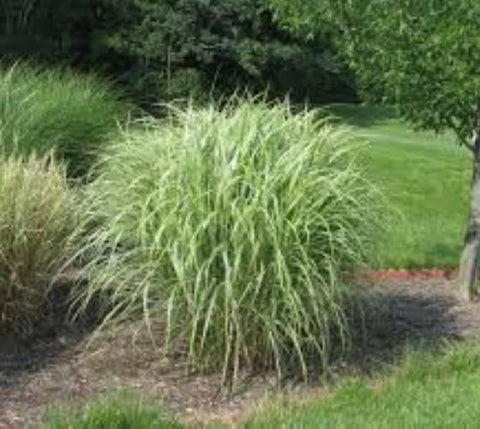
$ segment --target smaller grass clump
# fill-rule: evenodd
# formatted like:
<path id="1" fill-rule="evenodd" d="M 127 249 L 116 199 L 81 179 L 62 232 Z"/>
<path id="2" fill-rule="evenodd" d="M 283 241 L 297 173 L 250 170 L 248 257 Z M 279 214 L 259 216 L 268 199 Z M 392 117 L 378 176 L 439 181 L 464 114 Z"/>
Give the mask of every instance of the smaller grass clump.
<path id="1" fill-rule="evenodd" d="M 276 369 L 279 375 L 292 367 L 307 377 L 309 358 L 314 355 L 319 366 L 326 364 L 333 345 L 347 344 L 348 329 L 344 308 L 347 289 L 339 279 L 340 272 L 361 263 L 379 216 L 376 192 L 355 166 L 356 146 L 344 132 L 317 120 L 315 111 L 294 115 L 287 105 L 272 106 L 248 101 L 232 103 L 221 110 L 214 107 L 200 109 L 172 109 L 167 119 L 149 124 L 146 130 L 126 131 L 122 141 L 111 147 L 98 167 L 97 178 L 89 187 L 88 206 L 96 229 L 87 246 L 92 261 L 86 271 L 90 278 L 88 289 L 81 289 L 76 301 L 84 306 L 99 294 L 107 300 L 106 322 L 143 315 L 148 327 L 161 320 L 165 350 L 170 351 L 182 346 L 194 366 L 222 369 L 224 380 L 234 380 L 240 369 Z"/>
<path id="2" fill-rule="evenodd" d="M 158 411 L 143 404 L 136 398 L 131 395 L 123 393 L 110 395 L 100 400 L 94 401 L 82 408 L 60 409 L 47 415 L 46 422 L 39 428 L 44 429 L 179 429 L 184 428 L 184 426 L 168 420 Z"/>
<path id="3" fill-rule="evenodd" d="M 34 321 L 41 316 L 49 288 L 62 265 L 73 256 L 75 231 L 78 219 L 77 202 L 72 190 L 69 189 L 64 168 L 49 157 L 41 159 L 30 158 L 25 161 L 12 158 L 0 159 L 0 333 L 18 330 L 28 330 Z"/>
<path id="4" fill-rule="evenodd" d="M 45 154 L 53 150 L 68 163 L 69 172 L 78 175 L 85 173 L 99 148 L 117 128 L 117 122 L 124 113 L 124 107 L 113 92 L 109 85 L 90 75 L 83 75 L 64 69 L 40 69 L 24 63 L 18 63 L 10 67 L 0 66 L 0 152 L 22 156 L 28 156 L 33 153 Z"/>

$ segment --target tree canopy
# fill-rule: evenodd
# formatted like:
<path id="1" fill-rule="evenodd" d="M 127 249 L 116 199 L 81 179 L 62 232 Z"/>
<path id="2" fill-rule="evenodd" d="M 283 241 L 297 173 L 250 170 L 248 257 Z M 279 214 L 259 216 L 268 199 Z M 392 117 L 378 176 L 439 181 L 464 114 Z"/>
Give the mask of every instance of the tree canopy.
<path id="1" fill-rule="evenodd" d="M 351 0 L 347 1 L 331 0 L 318 1 L 314 0 L 271 0 L 279 8 L 280 14 L 290 26 L 306 34 L 317 31 L 334 31 L 338 45 L 357 75 L 359 85 L 366 99 L 398 105 L 404 117 L 418 127 L 440 131 L 453 128 L 461 142 L 467 144 L 478 123 L 480 112 L 480 39 L 478 35 L 480 16 L 480 2 L 473 0 Z"/>

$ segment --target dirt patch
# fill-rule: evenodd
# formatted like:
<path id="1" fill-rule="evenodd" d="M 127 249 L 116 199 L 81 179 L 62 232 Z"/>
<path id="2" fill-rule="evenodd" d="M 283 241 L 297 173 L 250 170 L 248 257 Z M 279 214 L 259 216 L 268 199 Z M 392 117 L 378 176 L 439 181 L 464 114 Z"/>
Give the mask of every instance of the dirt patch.
<path id="1" fill-rule="evenodd" d="M 274 377 L 245 378 L 231 396 L 219 389 L 219 376 L 204 376 L 190 372 L 182 359 L 165 359 L 158 355 L 148 338 L 137 336 L 133 342 L 131 333 L 125 331 L 114 333 L 98 342 L 94 348 L 86 351 L 87 332 L 67 325 L 56 324 L 55 328 L 33 341 L 6 338 L 0 339 L 0 429 L 22 428 L 38 420 L 48 406 L 69 401 L 79 404 L 99 394 L 119 388 L 132 390 L 187 422 L 204 421 L 231 424 L 238 421 L 264 397 L 275 388 Z M 369 368 L 383 362 L 392 362 L 403 350 L 405 345 L 418 342 L 436 344 L 444 343 L 445 339 L 456 340 L 477 338 L 480 334 L 480 311 L 478 304 L 465 304 L 457 297 L 454 283 L 444 277 L 426 279 L 414 278 L 378 280 L 364 284 L 367 305 L 363 322 L 367 330 L 367 335 L 358 335 L 357 354 L 347 362 L 339 363 L 339 366 L 357 365 Z"/>

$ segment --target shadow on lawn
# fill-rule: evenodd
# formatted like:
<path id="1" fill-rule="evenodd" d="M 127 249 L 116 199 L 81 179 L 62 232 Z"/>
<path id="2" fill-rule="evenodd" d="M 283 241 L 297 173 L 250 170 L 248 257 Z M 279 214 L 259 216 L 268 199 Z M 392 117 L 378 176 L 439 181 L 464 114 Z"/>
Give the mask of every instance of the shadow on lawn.
<path id="1" fill-rule="evenodd" d="M 323 111 L 332 116 L 338 119 L 341 123 L 356 127 L 367 127 L 387 123 L 392 121 L 399 122 L 399 115 L 393 107 L 360 105 L 356 104 L 333 104 L 324 107 Z"/>

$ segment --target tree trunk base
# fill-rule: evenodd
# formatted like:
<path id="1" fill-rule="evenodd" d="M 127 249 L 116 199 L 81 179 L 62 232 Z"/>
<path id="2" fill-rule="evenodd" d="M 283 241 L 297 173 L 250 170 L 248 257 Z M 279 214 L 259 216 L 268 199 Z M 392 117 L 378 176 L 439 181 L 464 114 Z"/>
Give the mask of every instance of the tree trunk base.
<path id="1" fill-rule="evenodd" d="M 462 254 L 458 279 L 461 296 L 465 301 L 472 301 L 475 297 L 477 293 L 477 271 L 478 253 L 480 241 L 480 236 L 477 234 L 471 234 L 467 243 L 466 243 Z"/>
<path id="2" fill-rule="evenodd" d="M 480 131 L 480 115 L 479 122 L 474 133 L 473 156 L 473 171 L 470 195 L 470 210 L 468 226 L 465 238 L 465 242 L 460 263 L 459 278 L 458 278 L 461 296 L 467 301 L 474 300 L 477 294 L 478 264 L 479 260 L 480 240 Z"/>

